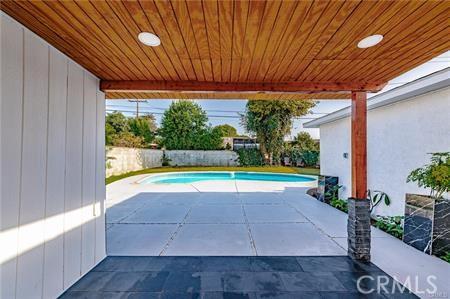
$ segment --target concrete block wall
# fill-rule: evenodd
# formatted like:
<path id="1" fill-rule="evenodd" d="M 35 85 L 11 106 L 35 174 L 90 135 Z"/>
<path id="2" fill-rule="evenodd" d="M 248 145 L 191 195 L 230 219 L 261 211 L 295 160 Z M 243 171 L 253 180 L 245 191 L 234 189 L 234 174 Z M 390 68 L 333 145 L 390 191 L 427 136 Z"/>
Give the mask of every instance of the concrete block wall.
<path id="1" fill-rule="evenodd" d="M 170 160 L 170 165 L 175 166 L 237 166 L 238 164 L 237 160 L 238 156 L 235 152 L 226 150 L 208 151 L 184 150 L 172 150 L 166 151 L 166 155 Z"/>
<path id="2" fill-rule="evenodd" d="M 163 150 L 139 149 L 135 148 L 113 147 L 108 147 L 106 151 L 107 162 L 106 172 L 106 176 L 117 175 L 128 172 L 133 171 L 141 170 L 147 168 L 153 168 L 162 166 Z"/>
<path id="3" fill-rule="evenodd" d="M 109 147 L 106 153 L 107 159 L 106 176 L 117 175 L 128 172 L 140 170 L 147 168 L 161 167 L 162 165 L 163 150 L 139 149 L 133 148 Z M 185 150 L 166 150 L 165 153 L 166 157 L 170 159 L 170 166 L 238 166 L 238 156 L 234 151 L 219 150 L 215 151 Z"/>

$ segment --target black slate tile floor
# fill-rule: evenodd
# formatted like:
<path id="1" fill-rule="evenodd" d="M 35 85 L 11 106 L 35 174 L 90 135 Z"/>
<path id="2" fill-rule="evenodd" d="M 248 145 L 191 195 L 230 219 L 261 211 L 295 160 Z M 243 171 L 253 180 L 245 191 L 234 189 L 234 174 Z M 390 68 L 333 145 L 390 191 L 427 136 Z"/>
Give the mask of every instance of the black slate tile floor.
<path id="1" fill-rule="evenodd" d="M 220 257 L 169 257 L 109 256 L 83 277 L 60 297 L 64 299 L 72 298 L 153 299 L 181 299 L 188 298 L 211 299 L 269 299 L 274 298 L 281 299 L 350 298 L 417 298 L 413 293 L 401 293 L 394 280 L 373 264 L 356 262 L 345 256 L 303 257 L 253 257 L 232 256 Z M 383 281 L 387 279 L 384 289 L 368 294 L 359 293 L 356 286 L 358 278 L 365 275 L 371 276 L 360 285 L 366 290 L 377 289 L 376 280 L 383 275 Z"/>

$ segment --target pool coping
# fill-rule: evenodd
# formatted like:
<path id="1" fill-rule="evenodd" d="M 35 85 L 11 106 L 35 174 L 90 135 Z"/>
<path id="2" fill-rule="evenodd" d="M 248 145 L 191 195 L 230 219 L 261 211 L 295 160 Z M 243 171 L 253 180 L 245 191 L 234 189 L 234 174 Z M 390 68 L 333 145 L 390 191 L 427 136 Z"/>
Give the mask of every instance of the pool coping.
<path id="1" fill-rule="evenodd" d="M 243 171 L 178 171 L 176 172 L 163 172 L 150 174 L 133 182 L 133 184 L 142 184 L 142 182 L 152 177 L 161 175 L 174 174 L 198 173 L 235 173 L 242 172 L 240 173 L 259 174 L 270 174 L 281 175 L 296 176 L 300 176 L 309 178 L 314 179 L 317 183 L 318 179 L 318 176 L 316 175 L 297 174 L 293 173 L 287 173 L 269 172 L 265 172 Z M 237 181 L 249 181 L 247 180 L 239 180 L 234 179 Z M 279 181 L 273 181 L 272 182 L 276 183 Z M 174 184 L 172 183 L 165 183 L 168 184 Z M 291 182 L 294 183 L 299 183 L 297 182 Z M 214 180 L 217 181 L 221 181 L 219 180 Z M 287 182 L 282 182 L 285 183 Z"/>

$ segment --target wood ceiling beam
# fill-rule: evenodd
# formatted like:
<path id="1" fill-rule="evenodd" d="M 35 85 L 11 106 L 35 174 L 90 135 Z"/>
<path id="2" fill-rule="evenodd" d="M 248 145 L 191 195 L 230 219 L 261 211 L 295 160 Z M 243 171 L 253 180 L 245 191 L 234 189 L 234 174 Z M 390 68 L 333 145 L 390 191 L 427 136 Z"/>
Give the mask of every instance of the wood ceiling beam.
<path id="1" fill-rule="evenodd" d="M 169 92 L 210 93 L 224 92 L 229 93 L 321 93 L 325 92 L 344 93 L 355 91 L 379 92 L 387 83 L 375 82 L 364 83 L 356 82 L 271 82 L 267 83 L 257 82 L 208 82 L 186 81 L 116 81 L 102 80 L 100 84 L 100 89 L 105 92 Z"/>

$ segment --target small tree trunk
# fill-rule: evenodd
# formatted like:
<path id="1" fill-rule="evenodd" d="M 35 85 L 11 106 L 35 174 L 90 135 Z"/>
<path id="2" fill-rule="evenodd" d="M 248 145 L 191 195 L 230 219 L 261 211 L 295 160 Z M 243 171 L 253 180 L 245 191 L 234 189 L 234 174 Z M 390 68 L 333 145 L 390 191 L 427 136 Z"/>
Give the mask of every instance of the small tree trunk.
<path id="1" fill-rule="evenodd" d="M 259 142 L 260 150 L 262 156 L 264 160 L 264 163 L 270 163 L 270 157 L 263 142 Z"/>

